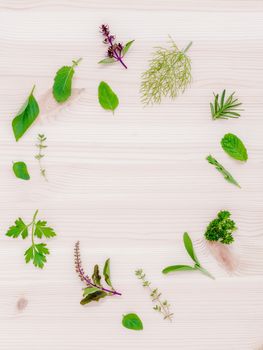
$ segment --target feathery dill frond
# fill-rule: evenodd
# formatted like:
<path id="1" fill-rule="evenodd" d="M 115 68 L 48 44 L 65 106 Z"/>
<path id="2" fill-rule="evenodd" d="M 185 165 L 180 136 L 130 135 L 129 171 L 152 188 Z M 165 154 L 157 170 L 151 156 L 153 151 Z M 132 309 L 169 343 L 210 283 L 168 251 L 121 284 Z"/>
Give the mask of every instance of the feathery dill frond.
<path id="1" fill-rule="evenodd" d="M 191 63 L 190 59 L 186 54 L 186 53 L 192 44 L 192 41 L 184 50 L 180 51 L 174 41 L 170 37 L 171 41 L 171 46 L 169 49 L 160 47 L 154 52 L 152 60 L 150 60 L 149 69 L 142 74 L 141 91 L 141 102 L 146 105 L 155 103 L 160 104 L 163 97 L 169 97 L 172 99 L 176 98 L 179 93 L 183 93 L 191 81 Z"/>

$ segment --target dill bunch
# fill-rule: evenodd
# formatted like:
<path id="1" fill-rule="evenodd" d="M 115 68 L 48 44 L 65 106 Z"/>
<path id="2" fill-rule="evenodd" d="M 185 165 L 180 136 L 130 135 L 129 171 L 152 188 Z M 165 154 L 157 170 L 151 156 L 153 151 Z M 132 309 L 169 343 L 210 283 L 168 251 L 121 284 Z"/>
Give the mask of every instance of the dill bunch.
<path id="1" fill-rule="evenodd" d="M 141 90 L 141 100 L 144 105 L 153 104 L 160 104 L 163 97 L 169 97 L 172 99 L 176 98 L 179 93 L 183 93 L 191 81 L 191 60 L 186 54 L 186 53 L 193 43 L 191 41 L 186 48 L 181 51 L 174 42 L 171 37 L 171 48 L 165 48 L 159 47 L 154 53 L 149 65 L 149 69 L 142 74 Z"/>

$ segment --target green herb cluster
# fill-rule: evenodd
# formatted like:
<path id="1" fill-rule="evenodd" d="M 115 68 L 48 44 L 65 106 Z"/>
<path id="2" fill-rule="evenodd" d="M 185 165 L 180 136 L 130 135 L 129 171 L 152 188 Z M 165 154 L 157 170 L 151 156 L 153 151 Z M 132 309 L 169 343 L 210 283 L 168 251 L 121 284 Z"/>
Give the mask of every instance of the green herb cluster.
<path id="1" fill-rule="evenodd" d="M 213 120 L 214 119 L 221 119 L 236 118 L 240 117 L 239 111 L 243 111 L 238 107 L 242 105 L 239 103 L 237 98 L 234 98 L 235 91 L 229 97 L 225 98 L 226 90 L 224 89 L 220 98 L 219 94 L 214 95 L 214 103 L 210 103 L 210 107 Z"/>
<path id="2" fill-rule="evenodd" d="M 208 226 L 205 233 L 205 238 L 210 241 L 216 241 L 220 242 L 224 244 L 230 244 L 234 242 L 234 237 L 232 236 L 233 232 L 238 229 L 237 228 L 235 222 L 229 218 L 231 215 L 229 211 L 221 211 L 217 214 L 217 218 L 211 221 Z"/>

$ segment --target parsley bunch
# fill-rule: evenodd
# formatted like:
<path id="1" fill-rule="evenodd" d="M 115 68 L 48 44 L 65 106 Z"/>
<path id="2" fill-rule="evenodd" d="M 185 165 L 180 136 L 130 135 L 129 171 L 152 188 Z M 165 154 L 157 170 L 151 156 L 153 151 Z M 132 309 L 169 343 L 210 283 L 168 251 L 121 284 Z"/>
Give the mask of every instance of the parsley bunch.
<path id="1" fill-rule="evenodd" d="M 230 244 L 234 242 L 234 237 L 232 236 L 233 232 L 237 229 L 235 222 L 229 218 L 231 215 L 229 211 L 221 211 L 217 214 L 217 218 L 211 221 L 208 226 L 205 233 L 205 238 L 210 241 L 218 241 L 224 244 Z"/>

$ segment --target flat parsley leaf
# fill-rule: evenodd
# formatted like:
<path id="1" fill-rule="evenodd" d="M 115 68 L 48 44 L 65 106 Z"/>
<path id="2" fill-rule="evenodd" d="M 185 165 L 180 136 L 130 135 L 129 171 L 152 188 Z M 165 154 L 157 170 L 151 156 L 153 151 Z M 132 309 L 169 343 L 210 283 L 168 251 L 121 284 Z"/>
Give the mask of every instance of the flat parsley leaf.
<path id="1" fill-rule="evenodd" d="M 39 244 L 35 244 L 33 245 L 28 249 L 27 249 L 24 255 L 25 255 L 25 259 L 26 263 L 30 262 L 32 260 L 34 265 L 37 267 L 42 268 L 43 268 L 47 260 L 46 259 L 46 255 L 50 254 L 48 248 L 46 248 L 46 244 L 42 243 Z"/>
<path id="2" fill-rule="evenodd" d="M 28 227 L 23 221 L 21 218 L 19 218 L 15 221 L 15 225 L 11 226 L 5 235 L 10 237 L 17 238 L 20 234 L 24 240 L 28 235 Z"/>
<path id="3" fill-rule="evenodd" d="M 53 229 L 45 225 L 48 224 L 46 223 L 48 222 L 39 220 L 36 224 L 35 227 L 35 231 L 34 235 L 38 237 L 38 238 L 42 238 L 42 236 L 47 237 L 45 238 L 50 238 L 56 236 L 56 234 Z"/>

